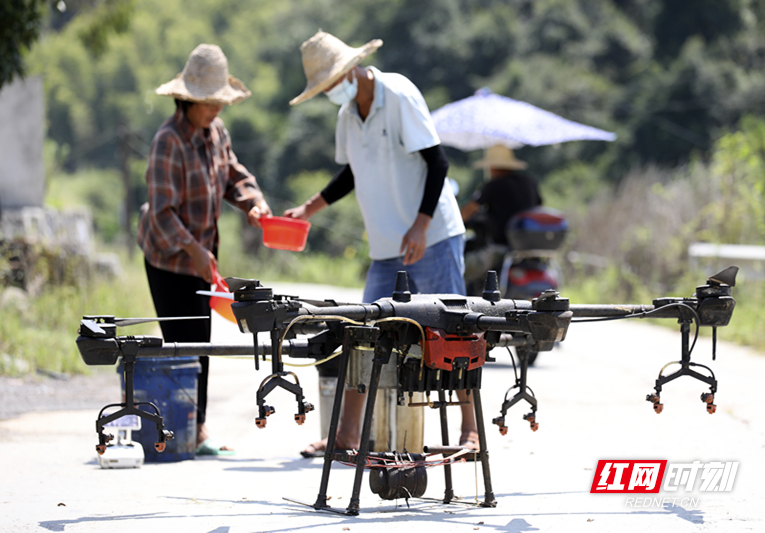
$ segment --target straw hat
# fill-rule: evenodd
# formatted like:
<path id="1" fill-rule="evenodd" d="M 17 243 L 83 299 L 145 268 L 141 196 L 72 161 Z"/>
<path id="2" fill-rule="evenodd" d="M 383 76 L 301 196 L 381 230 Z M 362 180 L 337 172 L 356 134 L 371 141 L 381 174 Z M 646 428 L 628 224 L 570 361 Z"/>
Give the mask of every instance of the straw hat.
<path id="1" fill-rule="evenodd" d="M 526 162 L 516 159 L 511 149 L 501 145 L 496 145 L 486 150 L 484 158 L 473 163 L 474 168 L 493 168 L 515 170 L 524 170 L 529 166 Z"/>
<path id="2" fill-rule="evenodd" d="M 230 105 L 241 101 L 249 97 L 251 93 L 241 81 L 229 75 L 227 58 L 219 46 L 207 44 L 200 44 L 191 53 L 182 72 L 174 79 L 162 85 L 155 90 L 156 94 L 170 96 L 180 100 L 203 103 Z"/>
<path id="3" fill-rule="evenodd" d="M 375 39 L 358 48 L 351 47 L 332 35 L 319 30 L 314 36 L 302 43 L 301 48 L 302 60 L 307 82 L 307 86 L 301 94 L 290 101 L 291 106 L 308 100 L 326 89 L 340 77 L 345 74 L 358 64 L 361 60 L 375 51 L 383 44 L 382 40 Z"/>

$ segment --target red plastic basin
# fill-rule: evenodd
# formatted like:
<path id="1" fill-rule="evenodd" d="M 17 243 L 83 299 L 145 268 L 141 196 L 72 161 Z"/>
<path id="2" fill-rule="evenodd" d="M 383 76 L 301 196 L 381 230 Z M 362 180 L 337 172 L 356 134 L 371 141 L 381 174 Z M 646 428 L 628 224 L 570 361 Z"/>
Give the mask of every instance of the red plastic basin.
<path id="1" fill-rule="evenodd" d="M 263 242 L 265 246 L 273 249 L 277 249 L 295 251 L 302 251 L 305 247 L 309 230 L 311 226 L 309 222 L 293 218 L 273 216 L 260 218 L 263 231 Z"/>

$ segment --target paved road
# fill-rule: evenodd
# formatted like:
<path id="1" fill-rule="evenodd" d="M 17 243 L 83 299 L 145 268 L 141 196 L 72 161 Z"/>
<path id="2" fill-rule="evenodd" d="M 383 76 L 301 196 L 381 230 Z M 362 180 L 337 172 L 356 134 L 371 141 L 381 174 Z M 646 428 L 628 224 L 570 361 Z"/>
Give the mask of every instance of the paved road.
<path id="1" fill-rule="evenodd" d="M 286 394 L 273 393 L 277 411 L 264 430 L 256 430 L 254 388 L 266 374 L 254 374 L 251 361 L 218 358 L 212 361 L 209 416 L 212 432 L 237 448 L 235 457 L 205 458 L 173 464 L 147 464 L 136 470 L 101 470 L 96 461 L 95 409 L 29 413 L 0 422 L 0 531 L 130 532 L 177 531 L 228 533 L 299 531 L 410 531 L 418 527 L 432 531 L 691 532 L 765 531 L 765 499 L 760 481 L 765 478 L 765 416 L 760 395 L 765 356 L 724 343 L 718 349 L 718 361 L 711 363 L 709 339 L 700 339 L 694 359 L 712 365 L 719 380 L 718 412 L 710 417 L 698 397 L 706 388 L 686 377 L 667 385 L 663 394 L 664 412 L 657 416 L 644 399 L 664 363 L 678 358 L 680 336 L 671 330 L 633 322 L 571 325 L 568 339 L 555 351 L 541 355 L 529 381 L 539 400 L 540 431 L 532 433 L 522 418 L 526 407 L 515 407 L 508 413 L 509 434 L 504 437 L 490 424 L 488 437 L 497 507 L 490 509 L 458 504 L 446 506 L 430 502 L 382 502 L 363 484 L 360 516 L 350 517 L 319 513 L 285 501 L 283 497 L 313 502 L 318 491 L 322 461 L 301 459 L 297 451 L 318 436 L 318 416 L 312 415 L 301 428 L 291 420 L 292 403 Z M 595 468 L 598 460 L 665 459 L 672 463 L 739 462 L 731 492 L 683 491 L 653 495 L 662 500 L 631 500 L 628 494 L 590 494 Z M 499 361 L 484 372 L 483 398 L 487 421 L 497 415 L 505 390 L 513 381 L 507 353 L 494 351 Z M 482 493 L 480 474 L 472 463 L 454 466 L 456 492 L 469 503 Z M 353 470 L 335 466 L 329 485 L 330 503 L 344 509 L 350 495 Z M 300 286 L 280 286 L 282 293 L 355 301 L 359 292 Z M 298 370 L 308 398 L 316 398 L 318 383 L 314 369 Z M 432 469 L 426 496 L 437 498 L 444 493 L 441 470 Z M 439 443 L 436 413 L 426 413 L 425 443 Z M 223 323 L 215 322 L 215 338 L 249 340 Z M 115 400 L 120 390 L 115 374 L 113 388 Z"/>

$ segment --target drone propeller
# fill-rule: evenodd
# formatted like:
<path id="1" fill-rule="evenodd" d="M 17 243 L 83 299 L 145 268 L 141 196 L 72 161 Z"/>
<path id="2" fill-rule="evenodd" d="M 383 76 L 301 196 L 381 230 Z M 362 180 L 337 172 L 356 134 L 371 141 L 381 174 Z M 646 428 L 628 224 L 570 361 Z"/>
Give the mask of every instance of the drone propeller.
<path id="1" fill-rule="evenodd" d="M 185 317 L 156 317 L 134 318 L 126 318 L 98 317 L 102 320 L 100 322 L 90 317 L 85 317 L 81 320 L 81 324 L 94 333 L 104 334 L 105 332 L 99 324 L 113 324 L 118 327 L 134 325 L 145 323 L 181 320 L 209 319 L 209 316 L 189 316 Z"/>
<path id="2" fill-rule="evenodd" d="M 264 288 L 262 284 L 257 280 L 244 279 L 233 277 L 229 277 L 224 279 L 231 292 L 197 291 L 197 294 L 203 295 L 214 296 L 234 300 L 233 292 L 242 289 L 251 289 Z M 333 300 L 318 300 L 301 298 L 293 296 L 285 296 L 288 298 L 316 307 L 333 307 L 347 305 L 352 305 L 345 303 L 337 302 Z"/>
<path id="3" fill-rule="evenodd" d="M 119 327 L 124 326 L 135 325 L 144 323 L 183 320 L 195 320 L 200 319 L 209 320 L 210 316 L 187 316 L 183 317 L 159 317 L 137 318 L 115 318 L 114 323 Z"/>
<path id="4" fill-rule="evenodd" d="M 352 305 L 352 304 L 336 302 L 335 300 L 319 300 L 307 299 L 290 296 L 285 296 L 288 298 L 317 308 L 328 307 L 335 307 L 347 305 Z M 235 299 L 233 294 L 229 292 L 198 290 L 195 294 L 206 296 L 221 298 L 227 300 L 234 301 Z"/>
<path id="5" fill-rule="evenodd" d="M 234 296 L 231 292 L 210 291 L 202 290 L 198 290 L 195 294 L 206 296 L 217 297 L 226 299 L 234 301 Z"/>
<path id="6" fill-rule="evenodd" d="M 95 321 L 88 319 L 81 320 L 81 325 L 88 329 L 91 333 L 102 335 L 106 335 L 105 330 L 98 325 Z"/>
<path id="7" fill-rule="evenodd" d="M 237 290 L 245 288 L 258 288 L 262 286 L 258 280 L 245 279 L 241 278 L 233 277 L 228 277 L 224 279 L 231 293 L 235 292 Z"/>
<path id="8" fill-rule="evenodd" d="M 731 266 L 727 268 L 714 275 L 709 277 L 708 282 L 711 284 L 719 285 L 723 284 L 728 285 L 731 287 L 735 286 L 736 277 L 739 270 L 738 266 Z"/>

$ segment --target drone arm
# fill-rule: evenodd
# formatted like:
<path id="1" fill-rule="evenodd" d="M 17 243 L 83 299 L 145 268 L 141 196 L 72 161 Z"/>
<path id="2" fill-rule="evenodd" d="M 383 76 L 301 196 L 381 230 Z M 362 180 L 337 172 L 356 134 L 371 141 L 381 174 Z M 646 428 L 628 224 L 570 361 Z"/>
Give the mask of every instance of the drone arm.
<path id="1" fill-rule="evenodd" d="M 570 308 L 575 318 L 596 318 L 619 317 L 651 312 L 657 309 L 652 305 L 623 305 L 619 304 L 615 305 L 599 304 L 571 304 Z M 672 311 L 672 317 L 678 317 L 677 311 Z M 663 317 L 656 315 L 651 315 L 657 318 L 668 318 L 668 316 Z"/>
<path id="2" fill-rule="evenodd" d="M 131 337 L 139 343 L 136 354 L 137 358 L 146 357 L 212 356 L 239 356 L 252 357 L 253 349 L 252 345 L 226 345 L 207 343 L 162 343 L 162 339 L 158 337 Z M 122 347 L 127 337 L 104 338 L 80 337 L 76 340 L 82 360 L 89 366 L 114 365 L 123 354 Z M 282 346 L 282 353 L 295 358 L 319 358 L 327 356 L 327 350 L 335 346 L 331 341 L 318 335 L 309 339 L 295 339 L 284 342 Z M 270 342 L 263 341 L 258 343 L 258 356 L 264 356 L 271 355 L 272 348 Z"/>
<path id="3" fill-rule="evenodd" d="M 383 305 L 376 303 L 371 304 L 347 304 L 336 306 L 317 307 L 309 305 L 304 305 L 296 312 L 287 313 L 286 318 L 293 319 L 299 316 L 336 316 L 363 323 L 368 321 L 395 316 L 391 308 L 386 310 Z"/>

